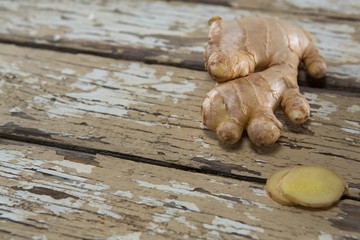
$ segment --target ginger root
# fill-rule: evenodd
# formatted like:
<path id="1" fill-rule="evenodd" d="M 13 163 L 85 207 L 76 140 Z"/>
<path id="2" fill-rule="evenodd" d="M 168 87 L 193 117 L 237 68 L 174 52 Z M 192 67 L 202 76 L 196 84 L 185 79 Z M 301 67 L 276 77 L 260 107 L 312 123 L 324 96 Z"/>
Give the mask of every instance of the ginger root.
<path id="1" fill-rule="evenodd" d="M 282 205 L 299 205 L 314 208 L 328 208 L 338 201 L 347 189 L 347 185 L 343 179 L 333 171 L 327 168 L 320 166 L 295 166 L 297 167 L 283 169 L 273 174 L 267 181 L 265 188 L 266 191 L 271 198 Z"/>
<path id="2" fill-rule="evenodd" d="M 210 28 L 208 42 L 205 52 L 205 67 L 211 76 L 217 83 L 214 89 L 209 92 L 202 105 L 202 116 L 203 122 L 209 129 L 217 132 L 218 137 L 222 142 L 230 144 L 237 142 L 241 138 L 243 130 L 246 129 L 250 140 L 258 146 L 271 144 L 277 141 L 281 134 L 282 125 L 273 113 L 280 105 L 290 121 L 296 124 L 303 124 L 308 118 L 310 114 L 310 108 L 308 102 L 300 93 L 297 81 L 298 65 L 302 60 L 305 64 L 308 74 L 314 78 L 323 78 L 326 73 L 326 66 L 325 62 L 314 45 L 309 34 L 300 27 L 275 18 L 253 17 L 243 17 L 223 22 L 220 17 L 214 17 L 209 20 Z"/>

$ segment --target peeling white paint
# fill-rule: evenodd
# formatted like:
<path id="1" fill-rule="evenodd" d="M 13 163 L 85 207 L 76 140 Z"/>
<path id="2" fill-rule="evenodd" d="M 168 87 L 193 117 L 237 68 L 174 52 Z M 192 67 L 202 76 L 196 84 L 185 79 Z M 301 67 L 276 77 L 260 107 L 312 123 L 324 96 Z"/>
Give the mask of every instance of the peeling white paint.
<path id="1" fill-rule="evenodd" d="M 164 203 L 154 198 L 147 196 L 139 196 L 140 201 L 139 201 L 136 203 L 145 204 L 151 206 L 163 206 Z"/>
<path id="2" fill-rule="evenodd" d="M 161 227 L 167 225 L 170 221 L 174 220 L 179 223 L 183 224 L 187 227 L 193 230 L 197 229 L 197 227 L 189 222 L 183 214 L 189 212 L 200 212 L 200 210 L 195 204 L 190 202 L 173 199 L 165 199 L 162 201 L 146 196 L 139 196 L 140 200 L 138 203 L 147 205 L 152 206 L 160 207 L 165 211 L 161 213 L 155 213 L 152 218 L 152 222 L 149 223 L 148 228 L 150 230 L 157 233 L 164 233 L 167 231 L 166 227 Z"/>
<path id="3" fill-rule="evenodd" d="M 209 182 L 212 183 L 223 185 L 229 185 L 234 187 L 241 188 L 242 186 L 241 184 L 228 182 L 226 181 L 217 181 L 214 179 L 210 179 Z"/>
<path id="4" fill-rule="evenodd" d="M 67 75 L 73 75 L 77 72 L 76 71 L 70 68 L 65 68 L 61 70 L 61 73 Z"/>
<path id="5" fill-rule="evenodd" d="M 101 202 L 97 202 L 93 201 L 94 202 L 89 202 L 88 205 L 97 209 L 97 213 L 103 215 L 105 215 L 111 217 L 115 219 L 123 219 L 123 217 L 121 215 L 117 214 L 112 211 L 112 206 L 109 205 L 105 203 Z"/>
<path id="6" fill-rule="evenodd" d="M 318 236 L 318 240 L 332 240 L 334 239 L 332 235 L 328 233 L 324 232 L 321 231 Z"/>
<path id="7" fill-rule="evenodd" d="M 195 142 L 199 142 L 202 149 L 203 148 L 210 148 L 210 145 L 204 142 L 204 139 L 200 137 L 192 136 L 192 137 Z"/>
<path id="8" fill-rule="evenodd" d="M 251 220 L 257 221 L 261 221 L 262 220 L 254 216 L 249 212 L 244 212 L 245 217 L 246 216 Z"/>
<path id="9" fill-rule="evenodd" d="M 129 198 L 129 199 L 133 198 L 133 194 L 129 191 L 125 191 L 119 190 L 115 192 L 114 195 L 125 198 Z"/>
<path id="10" fill-rule="evenodd" d="M 250 202 L 246 200 L 239 196 L 235 196 L 228 194 L 223 193 L 213 194 L 207 194 L 202 192 L 194 191 L 194 188 L 185 183 L 179 183 L 175 181 L 170 181 L 170 185 L 158 184 L 153 184 L 145 181 L 139 180 L 135 180 L 141 187 L 153 189 L 169 193 L 173 193 L 178 194 L 195 197 L 203 198 L 214 199 L 219 202 L 224 204 L 227 208 L 234 208 L 234 205 L 240 203 L 244 205 L 248 205 L 252 204 L 258 207 L 258 208 L 262 208 L 267 210 L 272 211 L 272 209 L 268 207 L 257 202 Z M 155 199 L 150 199 L 153 201 Z"/>
<path id="11" fill-rule="evenodd" d="M 93 171 L 91 170 L 95 167 L 92 165 L 84 164 L 70 161 L 66 160 L 61 160 L 63 161 L 53 161 L 53 163 L 58 165 L 61 166 L 74 169 L 79 173 L 84 173 L 89 174 Z"/>
<path id="12" fill-rule="evenodd" d="M 196 230 L 197 228 L 196 226 L 192 224 L 188 221 L 187 220 L 185 216 L 178 216 L 180 217 L 176 217 L 175 220 L 179 223 L 183 224 L 187 227 L 193 230 Z"/>
<path id="13" fill-rule="evenodd" d="M 163 200 L 167 203 L 171 203 L 176 205 L 174 206 L 179 209 L 185 209 L 190 211 L 199 212 L 200 212 L 200 210 L 197 206 L 196 204 L 189 202 L 183 201 L 172 199 L 167 199 Z"/>
<path id="14" fill-rule="evenodd" d="M 70 168 L 75 170 L 75 174 L 82 173 L 90 173 L 93 166 L 84 164 L 71 162 L 66 160 L 58 161 L 60 160 L 51 161 L 40 159 L 32 159 L 25 156 L 32 151 L 21 152 L 14 150 L 0 149 L 0 176 L 12 169 L 12 173 L 9 179 L 16 178 L 20 178 L 31 179 L 36 172 L 39 172 L 64 179 L 58 182 L 49 182 L 44 180 L 20 181 L 16 181 L 18 188 L 10 194 L 4 189 L 0 187 L 0 194 L 10 195 L 9 197 L 1 196 L 0 200 L 2 204 L 0 207 L 0 213 L 5 203 L 11 209 L 2 214 L 0 218 L 6 218 L 15 221 L 24 221 L 39 213 L 50 212 L 56 215 L 70 213 L 81 213 L 81 208 L 88 206 L 94 208 L 98 214 L 105 215 L 115 219 L 121 219 L 120 215 L 112 211 L 112 207 L 106 203 L 106 199 L 102 197 L 104 191 L 110 187 L 102 183 L 86 183 L 89 179 L 69 173 L 69 171 L 65 172 L 63 168 Z M 39 206 L 34 213 L 30 213 L 20 208 L 13 209 L 12 206 L 19 204 L 24 201 L 31 202 Z M 49 189 L 49 194 L 53 191 L 65 194 L 63 198 L 55 198 L 50 195 L 40 194 L 30 191 L 35 188 Z"/>
<path id="15" fill-rule="evenodd" d="M 5 206 L 1 206 L 0 209 L 0 219 L 7 219 L 16 222 L 25 222 L 27 219 L 32 218 L 32 217 L 38 215 L 34 213 L 29 211 L 18 208 L 7 207 Z"/>
<path id="16" fill-rule="evenodd" d="M 140 238 L 142 234 L 141 232 L 132 232 L 134 233 L 130 233 L 125 235 L 116 235 L 108 237 L 107 240 L 140 240 Z"/>
<path id="17" fill-rule="evenodd" d="M 108 70 L 101 69 L 95 68 L 90 72 L 87 73 L 78 79 L 83 82 L 91 82 L 91 80 L 99 80 L 103 81 L 107 78 L 109 74 Z"/>
<path id="18" fill-rule="evenodd" d="M 341 128 L 342 131 L 353 134 L 360 134 L 360 130 L 351 128 Z"/>
<path id="19" fill-rule="evenodd" d="M 353 113 L 360 112 L 360 105 L 352 105 L 348 107 L 347 110 L 349 112 Z"/>
<path id="20" fill-rule="evenodd" d="M 209 161 L 214 161 L 218 160 L 218 158 L 210 154 L 209 155 L 211 156 L 206 156 L 199 154 L 197 155 L 196 156 L 196 157 L 205 159 Z"/>
<path id="21" fill-rule="evenodd" d="M 252 188 L 251 189 L 256 196 L 267 197 L 267 196 L 266 192 L 262 189 Z"/>
<path id="22" fill-rule="evenodd" d="M 216 216 L 215 217 L 211 224 L 203 224 L 204 228 L 211 230 L 228 233 L 231 234 L 237 234 L 250 237 L 253 239 L 259 239 L 257 235 L 254 232 L 264 233 L 264 229 L 262 228 L 249 225 L 229 219 Z"/>
<path id="23" fill-rule="evenodd" d="M 121 72 L 111 72 L 107 70 L 95 68 L 79 77 L 77 81 L 71 84 L 71 89 L 65 96 L 72 99 L 64 98 L 53 100 L 51 96 L 44 95 L 35 97 L 32 102 L 28 103 L 29 105 L 34 104 L 42 104 L 47 110 L 48 117 L 55 117 L 59 118 L 68 116 L 75 117 L 82 117 L 88 112 L 96 116 L 100 116 L 104 118 L 111 116 L 123 117 L 127 115 L 129 107 L 134 106 L 148 106 L 152 105 L 141 99 L 155 99 L 163 101 L 172 101 L 175 105 L 181 99 L 187 98 L 186 94 L 195 90 L 196 84 L 186 79 L 184 80 L 172 81 L 174 77 L 174 72 L 168 71 L 158 74 L 156 70 L 144 64 L 136 63 L 132 63 L 127 66 L 121 66 Z M 63 74 L 76 74 L 70 69 L 62 69 Z M 152 126 L 153 123 L 139 121 L 144 125 Z"/>
<path id="24" fill-rule="evenodd" d="M 48 78 L 54 79 L 54 80 L 58 81 L 62 81 L 66 79 L 66 77 L 62 75 L 47 74 L 43 75 Z"/>
<path id="25" fill-rule="evenodd" d="M 314 9 L 318 8 L 321 12 L 321 10 L 326 11 L 333 11 L 338 12 L 340 9 L 342 14 L 351 14 L 358 15 L 360 8 L 357 0 L 347 0 L 345 4 L 343 1 L 316 0 L 318 1 L 306 0 L 286 0 L 285 2 L 290 5 L 295 6 L 302 9 Z"/>
<path id="26" fill-rule="evenodd" d="M 253 201 L 250 202 L 258 207 L 258 208 L 267 210 L 268 211 L 272 212 L 273 210 L 274 209 L 265 205 L 265 204 Z"/>
<path id="27" fill-rule="evenodd" d="M 21 113 L 22 111 L 22 109 L 21 108 L 16 106 L 16 107 L 11 108 L 9 111 L 11 113 Z"/>
<path id="28" fill-rule="evenodd" d="M 344 120 L 346 123 L 355 127 L 360 128 L 360 122 L 347 120 Z"/>
<path id="29" fill-rule="evenodd" d="M 44 235 L 35 235 L 37 236 L 32 236 L 32 240 L 47 240 L 48 238 Z"/>
<path id="30" fill-rule="evenodd" d="M 337 111 L 337 106 L 335 103 L 328 101 L 323 100 L 318 98 L 318 95 L 313 93 L 309 93 L 305 92 L 303 95 L 308 101 L 311 107 L 312 103 L 313 104 L 317 107 L 319 106 L 319 108 L 313 108 L 311 110 L 312 114 L 315 116 L 322 118 L 326 120 L 330 120 L 330 119 L 329 115 L 336 111 Z"/>

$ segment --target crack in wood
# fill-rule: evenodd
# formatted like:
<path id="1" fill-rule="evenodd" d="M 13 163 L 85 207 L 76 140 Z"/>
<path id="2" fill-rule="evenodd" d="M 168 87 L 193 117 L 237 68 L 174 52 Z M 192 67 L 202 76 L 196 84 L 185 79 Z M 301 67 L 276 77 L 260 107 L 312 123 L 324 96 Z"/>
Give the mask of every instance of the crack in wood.
<path id="1" fill-rule="evenodd" d="M 263 184 L 265 185 L 266 179 L 259 177 L 254 177 L 242 175 L 235 174 L 231 173 L 231 168 L 228 168 L 220 163 L 219 162 L 213 166 L 207 167 L 206 166 L 198 168 L 177 164 L 170 161 L 166 162 L 149 158 L 112 151 L 88 147 L 67 144 L 63 143 L 47 141 L 24 136 L 18 136 L 4 133 L 0 133 L 0 138 L 8 140 L 21 142 L 50 147 L 59 148 L 61 149 L 75 151 L 87 154 L 94 154 L 92 155 L 100 154 L 126 160 L 148 164 L 162 167 L 205 174 L 219 176 L 245 181 Z M 240 166 L 234 165 L 233 168 L 239 169 L 246 172 L 253 172 L 250 170 L 241 168 Z M 261 175 L 259 172 L 253 171 L 255 175 Z"/>
<path id="2" fill-rule="evenodd" d="M 360 226 L 359 222 L 360 212 L 360 208 L 357 207 L 351 204 L 345 203 L 344 203 L 339 206 L 342 211 L 336 218 L 332 218 L 329 220 L 332 224 L 335 227 L 341 230 L 349 231 L 354 232 L 360 233 Z"/>

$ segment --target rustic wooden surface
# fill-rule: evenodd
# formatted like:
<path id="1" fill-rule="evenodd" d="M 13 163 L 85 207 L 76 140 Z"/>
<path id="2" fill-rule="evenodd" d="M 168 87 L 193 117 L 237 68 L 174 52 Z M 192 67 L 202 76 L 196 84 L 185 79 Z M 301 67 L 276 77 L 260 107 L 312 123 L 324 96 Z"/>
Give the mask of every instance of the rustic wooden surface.
<path id="1" fill-rule="evenodd" d="M 343 226 L 341 218 L 356 218 L 359 213 L 360 205 L 359 201 L 343 200 L 335 207 L 329 210 L 309 212 L 299 208 L 284 207 L 272 201 L 263 190 L 263 185 L 219 177 L 138 163 L 108 156 L 82 153 L 56 148 L 32 145 L 4 140 L 0 142 L 2 163 L 0 171 L 1 191 L 1 218 L 7 220 L 0 225 L 6 237 L 13 236 L 20 239 L 32 236 L 45 236 L 49 239 L 64 237 L 71 239 L 81 238 L 86 239 L 104 238 L 117 239 L 180 239 L 227 239 L 241 237 L 249 239 L 320 239 L 331 236 L 335 239 L 345 236 L 352 237 L 357 235 L 350 232 L 359 230 L 356 224 Z"/>
<path id="2" fill-rule="evenodd" d="M 360 39 L 359 4 L 354 1 L 345 2 L 321 1 L 311 7 L 304 1 L 223 1 L 121 1 L 121 6 L 114 0 L 85 3 L 80 0 L 68 5 L 61 1 L 4 1 L 0 2 L 0 117 L 0 239 L 231 239 L 236 238 L 261 239 L 360 239 L 360 201 L 360 78 L 359 65 Z M 200 106 L 204 97 L 214 84 L 202 67 L 203 63 L 202 54 L 207 35 L 207 19 L 215 14 L 228 18 L 251 14 L 274 15 L 299 23 L 312 33 L 329 66 L 329 74 L 324 88 L 314 88 L 306 82 L 304 72 L 300 71 L 301 90 L 310 103 L 312 115 L 310 121 L 303 126 L 295 126 L 289 123 L 281 112 L 276 113 L 284 125 L 283 135 L 277 143 L 270 147 L 258 148 L 251 144 L 246 136 L 234 146 L 224 146 L 201 124 Z M 332 209 L 318 211 L 278 205 L 265 195 L 263 187 L 267 177 L 278 169 L 298 164 L 318 164 L 330 167 L 343 176 L 349 184 L 349 193 Z"/>
<path id="3" fill-rule="evenodd" d="M 359 54 L 360 50 L 360 22 L 355 20 L 348 21 L 337 18 L 333 19 L 321 14 L 294 14 L 291 10 L 301 8 L 301 1 L 286 1 L 295 3 L 297 8 L 279 1 L 274 1 L 270 4 L 263 4 L 263 1 L 231 1 L 234 6 L 237 2 L 239 7 L 226 7 L 217 5 L 186 3 L 175 1 L 142 1 L 122 0 L 121 7 L 116 0 L 111 0 L 98 3 L 94 1 L 86 5 L 81 1 L 72 1 L 72 4 L 65 4 L 60 0 L 20 1 L 2 0 L 0 4 L 0 19 L 5 23 L 0 25 L 0 41 L 32 46 L 48 47 L 71 52 L 77 51 L 118 58 L 173 65 L 190 69 L 203 70 L 203 48 L 207 38 L 207 20 L 214 15 L 219 15 L 226 19 L 230 19 L 234 17 L 255 14 L 280 17 L 299 24 L 312 33 L 318 45 L 328 64 L 329 72 L 327 79 L 328 88 L 341 88 L 360 91 L 360 74 L 358 66 L 360 62 Z M 314 9 L 326 8 L 339 14 L 345 9 L 344 17 L 360 16 L 360 12 L 357 1 L 343 1 L 339 4 L 333 4 L 334 0 L 322 1 L 324 5 Z M 243 2 L 252 2 L 252 8 L 243 8 Z M 302 6 L 303 11 L 308 12 L 309 6 Z M 300 77 L 300 81 L 305 84 L 304 78 Z"/>

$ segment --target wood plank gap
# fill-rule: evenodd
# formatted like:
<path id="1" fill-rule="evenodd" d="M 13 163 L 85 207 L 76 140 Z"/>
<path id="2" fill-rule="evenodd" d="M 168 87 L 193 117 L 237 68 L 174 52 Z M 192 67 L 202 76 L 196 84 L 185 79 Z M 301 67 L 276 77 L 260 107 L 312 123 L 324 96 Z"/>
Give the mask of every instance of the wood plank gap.
<path id="1" fill-rule="evenodd" d="M 59 46 L 32 42 L 22 41 L 15 39 L 10 39 L 0 38 L 0 44 L 8 44 L 13 45 L 19 47 L 24 47 L 42 50 L 49 50 L 63 53 L 78 54 L 85 54 L 102 57 L 113 59 L 125 60 L 142 62 L 148 64 L 155 64 L 160 65 L 171 66 L 188 69 L 201 71 L 205 71 L 204 68 L 190 62 L 185 61 L 179 64 L 171 62 L 159 62 L 155 60 L 151 59 L 144 59 L 141 54 L 128 54 L 114 53 L 100 52 L 95 49 L 91 50 L 75 48 Z M 139 49 L 139 53 L 143 50 Z M 138 50 L 133 50 L 136 51 Z"/>
<path id="2" fill-rule="evenodd" d="M 239 175 L 221 171 L 217 171 L 213 169 L 205 167 L 199 168 L 171 163 L 153 159 L 140 156 L 122 153 L 113 151 L 94 148 L 88 147 L 48 141 L 36 139 L 29 137 L 18 136 L 4 133 L 0 133 L 0 139 L 2 139 L 20 142 L 43 146 L 52 147 L 68 150 L 75 151 L 88 154 L 101 154 L 105 156 L 109 156 L 139 163 L 143 163 L 157 166 L 162 167 L 169 168 L 186 171 L 218 176 L 244 181 L 255 183 L 263 184 L 267 183 L 265 178 L 246 176 Z"/>
<path id="3" fill-rule="evenodd" d="M 57 52 L 73 54 L 86 54 L 101 57 L 112 59 L 131 61 L 135 61 L 140 62 L 151 65 L 160 65 L 192 70 L 198 71 L 205 72 L 205 69 L 196 64 L 194 64 L 190 61 L 184 61 L 180 63 L 168 62 L 159 62 L 155 60 L 143 58 L 140 54 L 125 54 L 113 53 L 101 52 L 94 50 L 95 51 L 90 50 L 82 49 L 52 45 L 14 40 L 11 40 L 0 38 L 0 44 L 7 44 L 12 45 L 18 47 L 23 47 L 36 49 L 41 50 L 49 50 Z M 326 79 L 316 80 L 310 79 L 306 81 L 298 79 L 299 86 L 306 87 L 321 89 L 331 90 L 336 93 L 340 93 L 344 92 L 357 94 L 360 93 L 358 88 L 350 86 L 339 86 L 336 84 L 329 84 Z M 306 75 L 305 71 L 300 65 L 299 70 L 299 75 Z M 332 81 L 329 76 L 328 79 Z"/>

